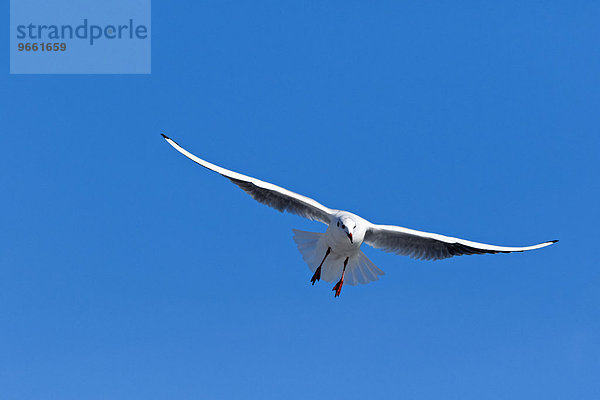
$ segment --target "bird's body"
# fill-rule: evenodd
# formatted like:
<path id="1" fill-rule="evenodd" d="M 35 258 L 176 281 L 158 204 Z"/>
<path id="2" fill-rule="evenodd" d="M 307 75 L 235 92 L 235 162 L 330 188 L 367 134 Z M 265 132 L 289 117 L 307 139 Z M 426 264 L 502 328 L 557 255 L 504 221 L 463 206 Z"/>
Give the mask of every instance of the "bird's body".
<path id="1" fill-rule="evenodd" d="M 294 230 L 294 240 L 306 263 L 314 274 L 312 282 L 321 279 L 331 283 L 339 279 L 344 271 L 344 263 L 347 259 L 343 283 L 350 285 L 363 284 L 375 280 L 384 273 L 372 263 L 360 249 L 369 222 L 354 214 L 343 211 L 337 211 L 324 233 L 309 232 Z M 350 240 L 349 234 L 346 229 L 351 230 L 352 240 Z"/>
<path id="2" fill-rule="evenodd" d="M 188 152 L 167 136 L 162 135 L 175 149 L 195 162 L 222 175 L 241 188 L 256 200 L 282 212 L 286 211 L 327 224 L 327 230 L 323 233 L 309 232 L 294 230 L 294 240 L 306 263 L 314 274 L 311 280 L 313 284 L 321 278 L 329 283 L 339 279 L 333 289 L 337 298 L 340 293 L 343 284 L 353 285 L 377 280 L 384 273 L 372 263 L 360 249 L 362 244 L 366 243 L 373 247 L 419 259 L 437 260 L 460 255 L 475 254 L 519 252 L 541 248 L 553 244 L 556 240 L 525 247 L 509 247 L 484 244 L 432 233 L 423 232 L 397 226 L 374 224 L 359 216 L 348 212 L 328 208 L 314 200 L 269 183 L 228 170 L 201 159 Z"/>

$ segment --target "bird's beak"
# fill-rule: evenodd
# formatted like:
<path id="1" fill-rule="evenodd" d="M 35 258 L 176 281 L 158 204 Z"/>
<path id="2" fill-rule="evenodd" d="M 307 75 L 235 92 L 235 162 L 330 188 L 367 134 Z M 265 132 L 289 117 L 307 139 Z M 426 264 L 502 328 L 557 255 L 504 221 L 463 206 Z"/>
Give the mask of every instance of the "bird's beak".
<path id="1" fill-rule="evenodd" d="M 351 242 L 352 244 L 353 242 L 353 240 L 352 233 L 348 233 L 348 236 Z"/>

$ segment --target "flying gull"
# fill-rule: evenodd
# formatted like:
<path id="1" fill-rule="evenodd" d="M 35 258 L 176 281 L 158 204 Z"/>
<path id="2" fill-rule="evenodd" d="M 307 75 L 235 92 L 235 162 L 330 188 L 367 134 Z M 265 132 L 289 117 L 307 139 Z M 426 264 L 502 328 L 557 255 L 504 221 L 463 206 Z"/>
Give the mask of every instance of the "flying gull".
<path id="1" fill-rule="evenodd" d="M 331 283 L 338 280 L 333 289 L 335 297 L 339 296 L 343 285 L 365 284 L 379 279 L 384 273 L 367 258 L 360 248 L 363 243 L 382 250 L 412 257 L 416 259 L 437 260 L 464 255 L 520 252 L 542 248 L 558 241 L 554 240 L 526 247 L 508 247 L 485 244 L 437 234 L 418 231 L 398 226 L 374 224 L 352 213 L 328 208 L 314 200 L 270 183 L 222 168 L 197 157 L 183 148 L 173 140 L 162 134 L 165 140 L 179 152 L 198 164 L 227 178 L 259 202 L 265 204 L 282 212 L 286 211 L 328 225 L 327 230 L 323 233 L 301 231 L 294 229 L 294 241 L 313 274 L 311 281 L 312 285 L 321 279 Z"/>

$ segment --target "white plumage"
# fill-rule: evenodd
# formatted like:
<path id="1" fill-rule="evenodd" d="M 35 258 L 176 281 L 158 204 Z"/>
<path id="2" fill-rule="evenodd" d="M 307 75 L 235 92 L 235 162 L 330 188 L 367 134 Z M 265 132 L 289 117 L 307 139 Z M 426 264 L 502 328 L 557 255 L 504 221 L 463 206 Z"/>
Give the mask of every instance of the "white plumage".
<path id="1" fill-rule="evenodd" d="M 384 273 L 372 263 L 360 249 L 363 242 L 373 247 L 418 259 L 436 260 L 463 255 L 519 252 L 543 248 L 558 241 L 555 240 L 524 247 L 508 247 L 485 244 L 437 234 L 418 231 L 398 226 L 372 224 L 368 221 L 352 213 L 328 208 L 314 200 L 275 185 L 212 164 L 188 152 L 167 136 L 162 135 L 171 146 L 184 155 L 200 165 L 218 173 L 227 178 L 246 192 L 256 200 L 282 212 L 287 211 L 328 225 L 326 232 L 318 233 L 294 230 L 294 240 L 306 263 L 314 274 L 312 280 L 313 284 L 321 278 L 329 283 L 340 279 L 333 290 L 339 295 L 343 284 L 356 285 L 376 280 Z"/>

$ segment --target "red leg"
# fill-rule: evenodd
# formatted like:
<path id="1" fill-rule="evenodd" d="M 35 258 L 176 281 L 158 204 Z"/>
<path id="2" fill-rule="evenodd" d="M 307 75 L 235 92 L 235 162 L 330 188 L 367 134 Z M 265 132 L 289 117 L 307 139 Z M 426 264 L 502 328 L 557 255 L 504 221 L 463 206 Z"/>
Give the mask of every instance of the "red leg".
<path id="1" fill-rule="evenodd" d="M 319 281 L 320 279 L 321 272 L 321 268 L 325 260 L 330 253 L 331 249 L 330 247 L 329 247 L 322 261 L 311 279 L 312 285 L 314 285 L 316 281 Z"/>
<path id="2" fill-rule="evenodd" d="M 340 294 L 344 279 L 345 271 L 349 258 L 350 257 L 347 257 L 344 262 L 343 272 L 342 273 L 340 281 L 336 284 L 332 290 L 333 291 L 335 291 L 335 293 L 334 297 L 338 297 Z"/>

